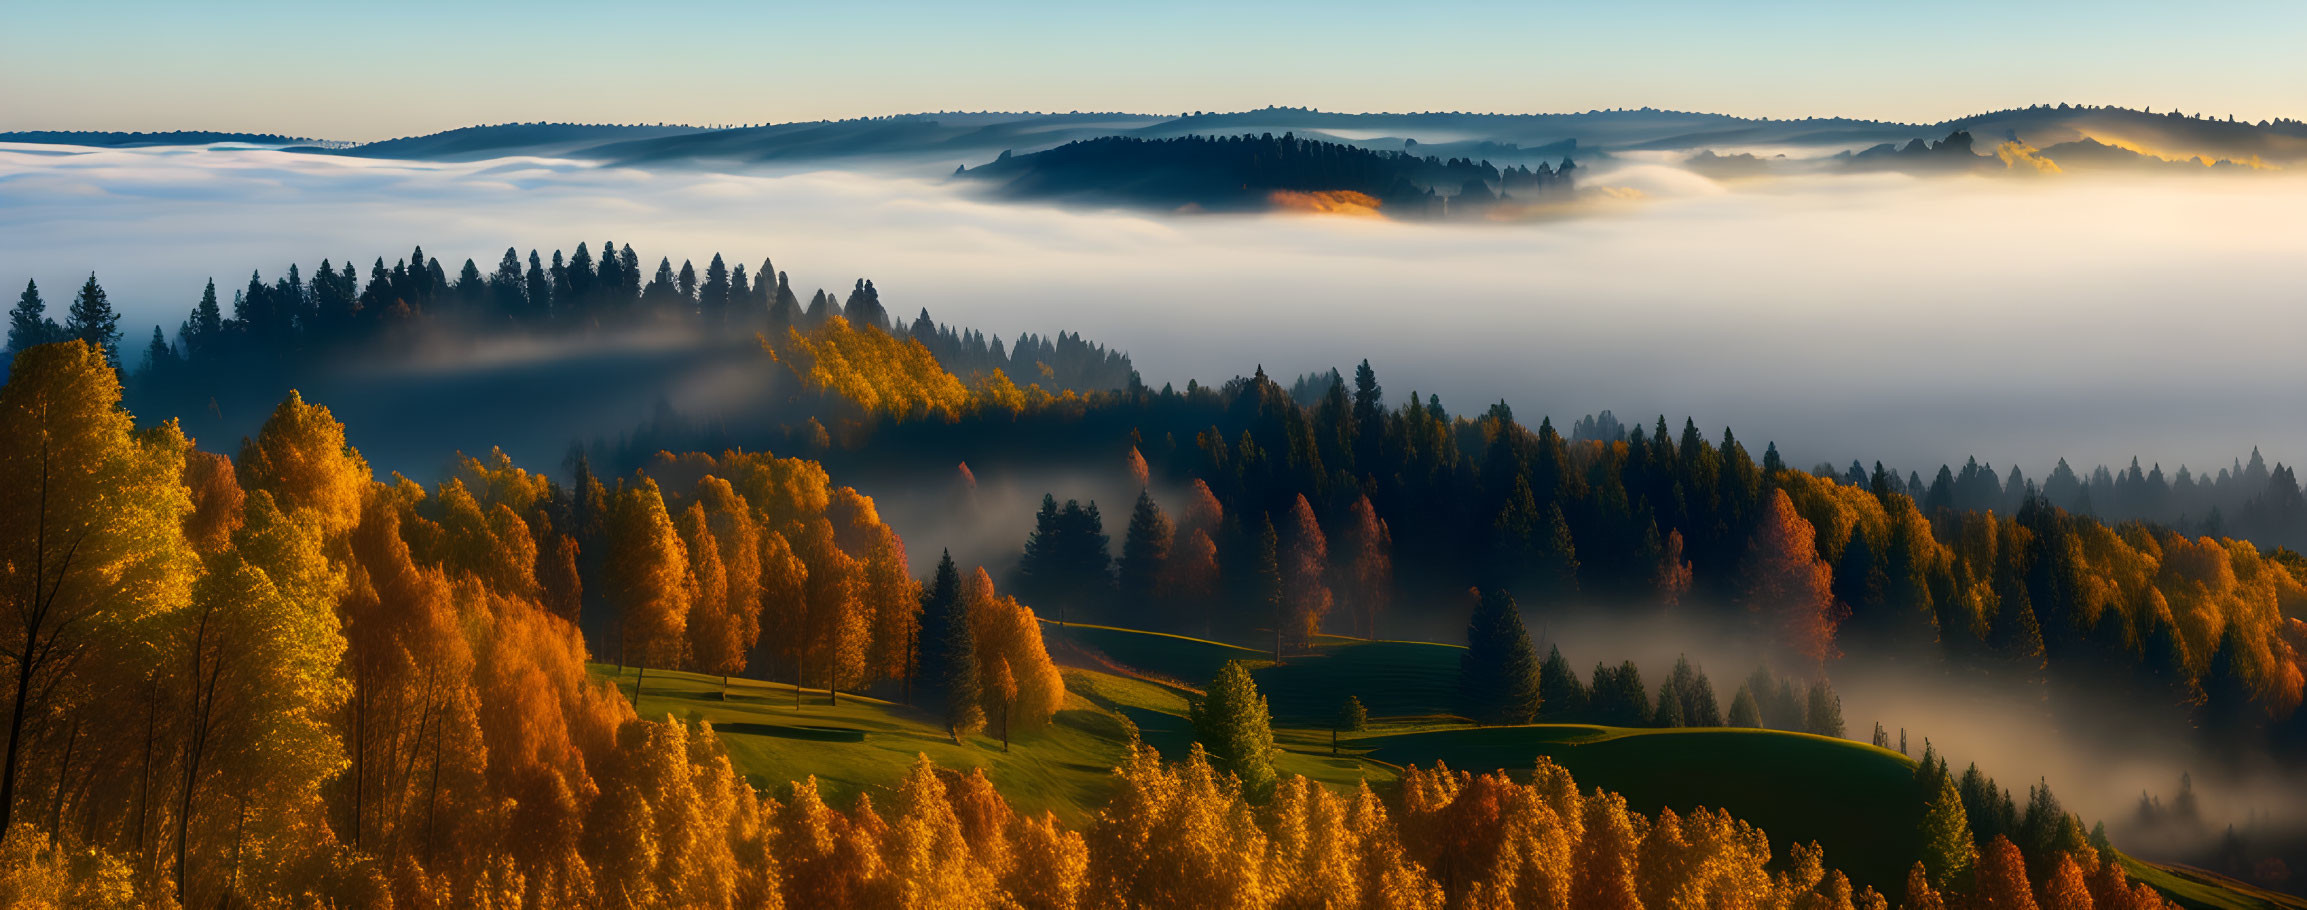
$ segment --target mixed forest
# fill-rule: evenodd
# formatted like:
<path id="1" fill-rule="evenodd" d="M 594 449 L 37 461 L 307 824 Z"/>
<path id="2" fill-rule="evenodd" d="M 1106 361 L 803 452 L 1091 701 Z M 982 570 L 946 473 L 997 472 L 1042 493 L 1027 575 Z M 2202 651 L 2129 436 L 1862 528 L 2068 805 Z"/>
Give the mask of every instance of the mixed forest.
<path id="1" fill-rule="evenodd" d="M 2014 793 L 1974 764 L 1961 771 L 1894 718 L 1845 718 L 1832 678 L 1856 658 L 2064 694 L 2118 691 L 2137 705 L 2140 729 L 2284 757 L 2307 747 L 2301 688 L 2307 560 L 2277 544 L 2307 526 L 2294 472 L 2254 456 L 2214 475 L 2058 468 L 2040 482 L 1988 468 L 1801 467 L 1695 424 L 1523 421 L 1503 401 L 1463 415 L 1414 392 L 1392 400 L 1373 370 L 1147 389 L 1123 355 L 1068 333 L 1002 341 L 928 318 L 894 319 L 870 281 L 802 302 L 772 265 L 642 268 L 630 245 L 449 270 L 420 251 L 398 264 L 254 277 L 226 303 L 211 283 L 173 335 L 157 327 L 139 359 L 94 275 L 54 320 L 32 284 L 11 313 L 9 379 L 0 389 L 0 673 L 10 723 L 0 769 L 0 897 L 48 906 L 1263 906 L 2064 910 L 2293 907 L 2271 892 L 2191 880 L 2133 859 L 2038 781 Z M 423 480 L 373 469 L 302 378 L 347 355 L 406 357 L 486 337 L 614 333 L 667 325 L 762 363 L 777 402 L 753 422 L 654 420 L 620 439 L 583 441 L 551 472 L 488 451 Z M 869 491 L 939 484 L 972 509 L 971 472 L 1084 468 L 1124 477 L 1135 497 L 1106 505 L 1046 495 L 1007 559 L 979 566 L 906 544 Z M 1641 622 L 1707 623 L 1759 643 L 1766 666 L 1713 679 L 1697 664 L 1575 666 L 1531 636 L 1526 617 L 1599 614 Z M 1883 802 L 1879 815 L 1788 810 L 1800 797 L 1732 786 L 1691 800 L 1646 789 L 1749 753 L 1768 764 L 1821 762 Z M 188 436 L 184 421 L 220 398 L 272 399 L 263 425 L 235 446 Z M 1646 778 L 1611 775 L 1603 754 L 1692 762 Z"/>

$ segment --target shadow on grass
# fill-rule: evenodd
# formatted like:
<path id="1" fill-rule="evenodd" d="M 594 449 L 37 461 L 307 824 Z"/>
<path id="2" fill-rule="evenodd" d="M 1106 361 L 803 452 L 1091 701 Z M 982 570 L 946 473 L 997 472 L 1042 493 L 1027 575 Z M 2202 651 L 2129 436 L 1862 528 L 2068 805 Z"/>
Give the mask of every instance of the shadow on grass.
<path id="1" fill-rule="evenodd" d="M 715 724 L 715 730 L 722 733 L 756 735 L 824 742 L 856 743 L 865 741 L 866 735 L 864 731 L 845 728 L 800 726 L 742 722 Z"/>

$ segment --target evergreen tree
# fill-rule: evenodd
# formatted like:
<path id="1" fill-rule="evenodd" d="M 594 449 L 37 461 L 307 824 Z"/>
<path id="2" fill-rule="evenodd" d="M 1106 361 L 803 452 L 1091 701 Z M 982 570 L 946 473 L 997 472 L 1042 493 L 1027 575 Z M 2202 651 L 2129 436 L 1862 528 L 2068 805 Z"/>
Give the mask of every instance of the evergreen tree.
<path id="1" fill-rule="evenodd" d="M 118 345 L 120 338 L 118 327 L 118 315 L 112 308 L 105 292 L 92 272 L 71 304 L 63 329 L 66 337 L 79 339 L 102 352 L 107 362 L 115 368 L 119 367 Z"/>
<path id="2" fill-rule="evenodd" d="M 956 566 L 948 550 L 939 561 L 932 580 L 922 593 L 917 679 L 938 701 L 949 733 L 956 738 L 981 727 L 984 723 L 979 688 L 979 672 L 972 624 Z"/>
<path id="3" fill-rule="evenodd" d="M 515 248 L 508 247 L 496 269 L 489 278 L 488 293 L 493 311 L 491 315 L 500 320 L 518 318 L 525 308 L 526 296 L 522 266 Z"/>
<path id="4" fill-rule="evenodd" d="M 1742 685 L 1736 693 L 1728 717 L 1728 724 L 1734 727 L 1761 728 L 1763 723 L 1759 705 L 1754 694 L 1749 687 Z"/>
<path id="5" fill-rule="evenodd" d="M 1367 711 L 1357 696 L 1349 695 L 1341 706 L 1337 717 L 1333 724 L 1332 749 L 1334 755 L 1338 752 L 1338 737 L 1341 732 L 1360 732 L 1367 728 Z"/>
<path id="6" fill-rule="evenodd" d="M 150 378 L 166 378 L 174 375 L 179 361 L 174 348 L 170 346 L 161 328 L 156 325 L 153 330 L 142 367 L 143 375 Z"/>
<path id="7" fill-rule="evenodd" d="M 201 299 L 179 331 L 186 350 L 186 358 L 197 363 L 206 361 L 218 352 L 223 341 L 223 319 L 214 281 L 210 279 L 207 283 Z"/>
<path id="8" fill-rule="evenodd" d="M 1278 534 L 1269 514 L 1260 516 L 1261 525 L 1255 541 L 1254 560 L 1254 595 L 1259 614 L 1268 617 L 1272 625 L 1274 662 L 1280 663 L 1283 631 L 1286 624 L 1283 612 L 1285 607 L 1284 588 L 1279 559 L 1279 547 Z"/>
<path id="9" fill-rule="evenodd" d="M 533 248 L 528 257 L 527 269 L 524 276 L 526 314 L 529 319 L 541 323 L 555 317 L 553 299 L 554 283 L 549 273 L 545 271 L 538 253 Z"/>
<path id="10" fill-rule="evenodd" d="M 1835 695 L 1830 685 L 1822 680 L 1809 686 L 1804 725 L 1804 731 L 1823 736 L 1842 737 L 1845 731 L 1839 696 Z"/>
<path id="11" fill-rule="evenodd" d="M 1583 720 L 1589 711 L 1588 696 L 1584 682 L 1561 654 L 1558 646 L 1553 646 L 1540 668 L 1540 718 L 1546 721 L 1558 723 Z"/>
<path id="12" fill-rule="evenodd" d="M 1154 627 L 1149 611 L 1157 599 L 1157 589 L 1171 548 L 1174 527 L 1152 498 L 1149 491 L 1141 490 L 1127 528 L 1118 567 L 1120 591 L 1130 617 L 1142 627 Z"/>
<path id="13" fill-rule="evenodd" d="M 1495 588 L 1482 592 L 1467 630 L 1468 650 L 1461 655 L 1460 693 L 1469 717 L 1480 724 L 1505 725 L 1529 723 L 1542 707 L 1539 662 L 1512 596 L 1503 590 Z"/>
<path id="14" fill-rule="evenodd" d="M 1067 621 L 1070 609 L 1087 604 L 1102 604 L 1113 586 L 1112 563 L 1109 545 L 1096 504 L 1069 500 L 1061 509 L 1051 495 L 1045 494 L 1032 534 L 1028 538 L 1020 564 L 1019 595 L 1029 603 L 1057 606 L 1061 626 Z"/>
<path id="15" fill-rule="evenodd" d="M 16 306 L 11 309 L 7 343 L 8 352 L 12 354 L 55 340 L 62 335 L 62 328 L 45 315 L 45 304 L 34 281 L 29 280 Z"/>
<path id="16" fill-rule="evenodd" d="M 1648 723 L 1653 717 L 1648 693 L 1636 664 L 1629 659 L 1614 667 L 1598 663 L 1589 688 L 1590 707 L 1589 714 L 1593 722 L 1612 726 L 1638 727 Z"/>
<path id="17" fill-rule="evenodd" d="M 703 283 L 698 287 L 698 307 L 701 316 L 708 326 L 717 327 L 724 325 L 728 320 L 731 298 L 731 287 L 729 271 L 720 254 L 716 253 L 708 265 Z"/>
<path id="18" fill-rule="evenodd" d="M 1273 790 L 1278 779 L 1272 760 L 1276 752 L 1267 700 L 1258 690 L 1248 671 L 1237 661 L 1228 661 L 1209 684 L 1203 697 L 1191 703 L 1189 714 L 1196 740 L 1208 751 L 1212 766 L 1235 775 L 1240 780 L 1244 794 L 1254 801 L 1263 801 Z"/>
<path id="19" fill-rule="evenodd" d="M 1960 795 L 1952 778 L 1942 774 L 1936 776 L 1937 785 L 1925 806 L 1921 822 L 1921 850 L 1919 858 L 1931 885 L 1942 892 L 1967 885 L 1977 857 L 1975 845 Z"/>

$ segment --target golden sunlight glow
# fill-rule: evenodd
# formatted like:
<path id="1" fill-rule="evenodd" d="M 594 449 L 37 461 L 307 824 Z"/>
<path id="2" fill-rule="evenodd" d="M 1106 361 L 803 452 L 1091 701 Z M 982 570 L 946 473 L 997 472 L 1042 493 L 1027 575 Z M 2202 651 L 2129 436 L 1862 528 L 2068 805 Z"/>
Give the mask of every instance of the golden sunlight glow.
<path id="1" fill-rule="evenodd" d="M 1373 196 L 1356 191 L 1326 191 L 1306 192 L 1283 190 L 1275 190 L 1269 194 L 1269 202 L 1278 209 L 1299 213 L 1372 217 L 1380 216 L 1381 202 Z"/>

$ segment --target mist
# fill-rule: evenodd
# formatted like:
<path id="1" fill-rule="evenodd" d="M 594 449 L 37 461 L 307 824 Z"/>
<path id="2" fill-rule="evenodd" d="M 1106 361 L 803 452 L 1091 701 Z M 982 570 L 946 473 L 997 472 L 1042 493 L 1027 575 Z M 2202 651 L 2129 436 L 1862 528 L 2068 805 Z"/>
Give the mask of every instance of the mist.
<path id="1" fill-rule="evenodd" d="M 1712 434 L 1728 424 L 1753 445 L 1774 440 L 1792 464 L 1878 460 L 1921 471 L 1972 456 L 2039 476 L 2060 456 L 2077 463 L 2222 464 L 2256 444 L 2276 460 L 2307 451 L 2293 393 L 2307 374 L 2290 341 L 2306 329 L 2307 180 L 2281 174 L 2229 179 L 2004 178 L 1821 174 L 1717 183 L 1660 156 L 1594 169 L 1589 206 L 1514 223 L 1419 223 L 1299 216 L 1193 216 L 996 203 L 918 173 L 821 171 L 769 176 L 650 172 L 528 157 L 456 164 L 362 160 L 246 148 L 86 150 L 0 145 L 0 279 L 37 278 L 55 313 L 91 270 L 110 290 L 131 350 L 158 324 L 174 330 L 212 275 L 223 289 L 245 284 L 245 270 L 400 257 L 418 243 L 452 270 L 468 256 L 488 268 L 508 245 L 549 251 L 609 240 L 637 245 L 644 258 L 774 260 L 801 293 L 872 277 L 891 308 L 1003 335 L 1070 330 L 1129 352 L 1149 384 L 1219 381 L 1261 366 L 1278 378 L 1370 359 L 1394 403 L 1415 390 L 1462 414 L 1503 398 L 1524 415 L 1695 416 Z M 632 400 L 606 409 L 604 425 L 639 423 L 652 403 Z"/>

